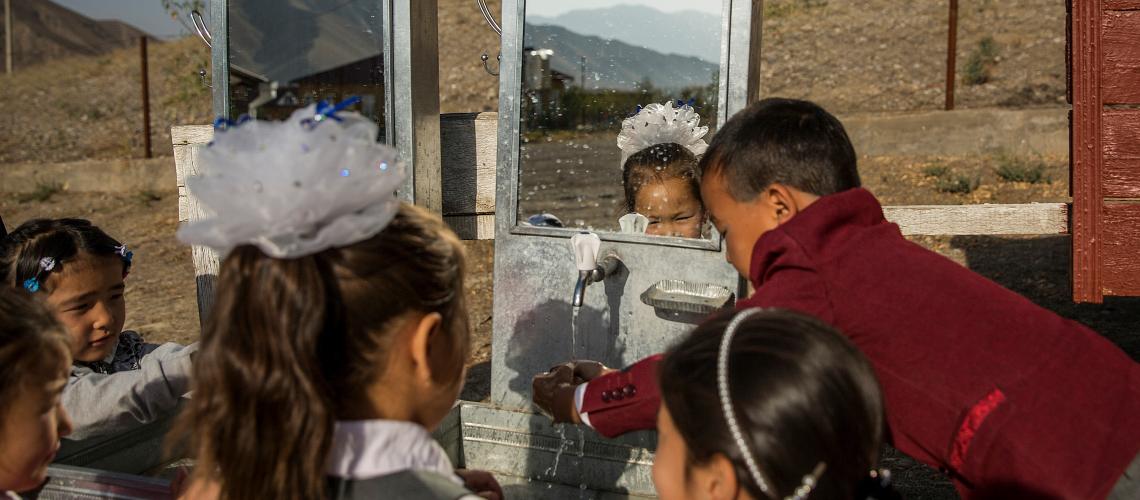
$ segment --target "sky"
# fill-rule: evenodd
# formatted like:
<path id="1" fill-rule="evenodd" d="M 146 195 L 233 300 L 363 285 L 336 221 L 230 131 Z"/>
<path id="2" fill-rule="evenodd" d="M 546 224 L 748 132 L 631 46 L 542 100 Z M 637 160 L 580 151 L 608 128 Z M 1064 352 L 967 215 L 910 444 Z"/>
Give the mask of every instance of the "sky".
<path id="1" fill-rule="evenodd" d="M 617 2 L 613 0 L 577 0 L 573 1 L 561 0 L 528 0 L 526 4 L 526 11 L 528 15 L 536 15 L 544 17 L 554 17 L 572 10 L 584 10 L 610 7 L 617 4 L 636 5 L 646 5 L 668 13 L 687 10 L 693 10 L 720 15 L 723 5 L 722 0 L 621 0 Z M 496 12 L 496 18 L 500 17 Z"/>
<path id="2" fill-rule="evenodd" d="M 110 19 L 120 20 L 132 25 L 150 34 L 163 38 L 187 33 L 185 29 L 178 21 L 171 18 L 162 6 L 162 0 L 50 0 L 55 3 L 97 20 Z"/>

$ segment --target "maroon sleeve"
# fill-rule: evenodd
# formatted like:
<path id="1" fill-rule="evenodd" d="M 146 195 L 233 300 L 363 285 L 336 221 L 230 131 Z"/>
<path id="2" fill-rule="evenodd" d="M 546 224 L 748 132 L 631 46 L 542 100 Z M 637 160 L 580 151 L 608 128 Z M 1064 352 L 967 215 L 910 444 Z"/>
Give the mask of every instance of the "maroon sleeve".
<path id="1" fill-rule="evenodd" d="M 663 356 L 659 354 L 644 359 L 618 372 L 611 373 L 591 380 L 587 386 L 580 411 L 588 414 L 591 425 L 599 433 L 606 437 L 612 438 L 630 431 L 655 429 L 657 413 L 660 405 L 660 396 L 657 380 L 657 367 Z"/>

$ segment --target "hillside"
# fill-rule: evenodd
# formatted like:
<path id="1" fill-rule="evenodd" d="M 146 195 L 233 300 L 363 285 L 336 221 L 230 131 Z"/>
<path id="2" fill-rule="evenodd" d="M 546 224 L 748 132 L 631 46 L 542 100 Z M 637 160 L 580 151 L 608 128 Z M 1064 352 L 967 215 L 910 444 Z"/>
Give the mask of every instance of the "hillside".
<path id="1" fill-rule="evenodd" d="M 771 0 L 764 2 L 761 94 L 812 99 L 841 114 L 941 109 L 944 99 L 947 15 L 944 1 L 926 0 Z M 958 82 L 956 91 L 958 107 L 1032 107 L 1065 105 L 1065 5 L 1053 0 L 963 0 L 960 5 L 957 60 Z M 494 109 L 497 81 L 483 73 L 478 57 L 486 49 L 493 58 L 498 43 L 471 0 L 440 0 L 441 104 L 446 111 L 474 111 Z M 972 86 L 961 81 L 971 58 L 987 36 L 995 41 L 995 60 L 985 66 L 990 81 Z M 568 23 L 585 10 L 561 15 L 553 20 Z M 595 18 L 595 31 L 612 17 Z M 497 2 L 489 2 L 497 17 L 501 10 Z M 576 26 L 586 34 L 600 33 Z M 660 52 L 670 52 L 668 44 Z"/>
<path id="2" fill-rule="evenodd" d="M 104 54 L 120 48 L 136 46 L 138 38 L 147 34 L 126 23 L 110 20 L 106 21 L 94 20 L 47 0 L 16 0 L 11 3 L 13 12 L 13 51 L 14 65 L 17 69 L 37 65 L 46 61 L 75 56 L 92 56 Z M 0 40 L 4 37 L 4 24 L 0 21 Z"/>
<path id="3" fill-rule="evenodd" d="M 810 98 L 841 114 L 940 109 L 943 97 L 945 53 L 945 4 L 931 0 L 856 0 L 776 0 L 766 2 L 763 35 L 762 94 Z M 141 112 L 138 96 L 137 50 L 130 48 L 94 56 L 64 58 L 18 71 L 12 78 L 0 77 L 0 163 L 39 161 L 45 162 L 141 155 Z M 989 67 L 991 81 L 978 85 L 957 85 L 958 107 L 1014 107 L 1063 105 L 1065 90 L 1065 5 L 1051 0 L 963 1 L 960 22 L 958 65 L 960 75 L 983 38 L 993 37 L 997 59 Z M 498 79 L 486 73 L 478 56 L 486 50 L 494 70 L 498 41 L 471 0 L 439 0 L 440 94 L 442 112 L 491 111 L 497 109 Z M 169 127 L 173 124 L 210 123 L 209 92 L 196 73 L 209 65 L 209 51 L 196 37 L 151 46 L 151 93 L 155 154 L 170 154 Z M 17 0 L 13 6 L 42 5 L 45 0 Z M 489 6 L 498 18 L 501 8 L 497 0 L 490 1 Z"/>
<path id="4" fill-rule="evenodd" d="M 720 58 L 720 37 L 706 35 L 719 32 L 721 21 L 720 16 L 694 11 L 686 11 L 667 13 L 642 5 L 619 4 L 607 8 L 574 10 L 554 17 L 528 16 L 527 22 L 536 25 L 557 25 L 580 35 L 607 37 L 632 45 L 652 48 L 656 53 L 675 54 L 696 57 L 708 62 L 717 63 Z M 683 36 L 686 34 L 699 34 L 699 36 Z"/>
<path id="5" fill-rule="evenodd" d="M 646 80 L 655 87 L 675 92 L 691 87 L 706 87 L 714 80 L 713 75 L 719 70 L 718 65 L 692 56 L 668 54 L 619 41 L 578 34 L 559 26 L 535 24 L 527 24 L 524 33 L 524 46 L 553 50 L 550 65 L 552 70 L 572 76 L 578 85 L 582 76 L 580 61 L 586 60 L 585 83 L 587 89 L 604 89 L 633 90 L 639 88 L 639 83 Z"/>

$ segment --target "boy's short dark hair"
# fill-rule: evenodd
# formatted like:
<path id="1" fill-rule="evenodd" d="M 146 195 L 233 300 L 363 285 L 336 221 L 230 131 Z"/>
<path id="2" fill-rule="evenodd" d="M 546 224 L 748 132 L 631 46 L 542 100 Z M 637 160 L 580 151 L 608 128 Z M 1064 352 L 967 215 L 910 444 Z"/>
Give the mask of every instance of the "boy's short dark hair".
<path id="1" fill-rule="evenodd" d="M 832 115 L 816 104 L 806 101 L 770 97 L 752 104 L 729 119 L 713 138 L 699 165 L 704 177 L 716 172 L 724 175 L 730 195 L 738 201 L 752 200 L 773 183 L 781 183 L 807 193 L 824 196 L 860 186 L 854 149 L 841 123 Z"/>

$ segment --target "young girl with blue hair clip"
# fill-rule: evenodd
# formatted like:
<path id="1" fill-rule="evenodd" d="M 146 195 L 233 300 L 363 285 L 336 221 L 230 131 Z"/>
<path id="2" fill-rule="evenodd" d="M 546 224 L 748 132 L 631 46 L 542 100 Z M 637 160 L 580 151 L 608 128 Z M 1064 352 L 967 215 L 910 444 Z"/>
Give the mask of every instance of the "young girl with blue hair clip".
<path id="1" fill-rule="evenodd" d="M 73 362 L 62 398 L 63 406 L 72 417 L 74 430 L 69 438 L 75 440 L 121 435 L 169 416 L 177 410 L 180 399 L 189 390 L 191 357 L 197 345 L 186 346 L 170 343 L 161 345 L 147 344 L 137 332 L 123 329 L 126 312 L 124 281 L 130 270 L 133 254 L 127 247 L 88 221 L 80 219 L 35 219 L 24 223 L 0 239 L 0 275 L 10 287 L 39 299 L 51 309 L 66 328 L 70 340 Z"/>

